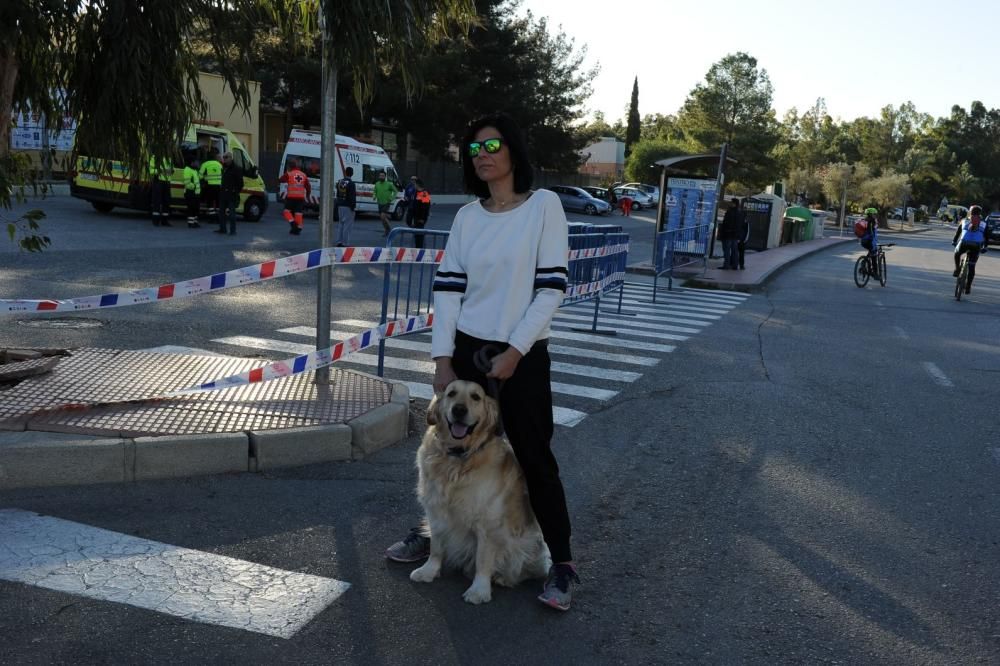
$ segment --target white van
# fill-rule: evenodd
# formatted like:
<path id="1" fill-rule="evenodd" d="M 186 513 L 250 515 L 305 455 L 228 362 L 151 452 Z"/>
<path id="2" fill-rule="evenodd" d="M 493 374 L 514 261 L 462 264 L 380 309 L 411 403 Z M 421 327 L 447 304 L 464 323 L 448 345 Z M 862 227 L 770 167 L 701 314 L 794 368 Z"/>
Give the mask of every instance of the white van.
<path id="1" fill-rule="evenodd" d="M 385 151 L 379 146 L 360 142 L 348 137 L 336 135 L 336 153 L 334 161 L 334 183 L 343 177 L 344 167 L 351 166 L 354 171 L 352 178 L 356 183 L 357 199 L 356 212 L 378 213 L 378 208 L 374 200 L 373 191 L 378 173 L 385 172 L 388 180 L 394 182 L 400 191 L 390 210 L 392 217 L 397 220 L 401 219 L 405 208 L 401 205 L 403 188 L 393 163 Z M 321 167 L 321 133 L 313 131 L 293 129 L 284 150 L 279 169 L 279 176 L 285 173 L 287 160 L 297 159 L 299 167 L 309 178 L 312 192 L 306 207 L 319 210 Z M 287 185 L 281 183 L 277 197 L 279 203 L 283 203 Z"/>

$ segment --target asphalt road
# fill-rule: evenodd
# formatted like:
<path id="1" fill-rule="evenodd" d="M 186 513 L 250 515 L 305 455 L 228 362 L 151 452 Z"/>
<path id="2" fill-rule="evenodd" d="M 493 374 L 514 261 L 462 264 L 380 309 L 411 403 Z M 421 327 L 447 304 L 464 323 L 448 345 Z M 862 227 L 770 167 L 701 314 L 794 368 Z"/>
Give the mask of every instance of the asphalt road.
<path id="1" fill-rule="evenodd" d="M 489 605 L 474 608 L 460 601 L 466 582 L 454 573 L 428 587 L 409 582 L 410 566 L 388 564 L 380 553 L 410 527 L 418 512 L 413 493 L 415 436 L 362 462 L 320 465 L 265 475 L 237 475 L 125 485 L 0 492 L 0 506 L 26 509 L 158 541 L 351 582 L 353 587 L 291 639 L 284 640 L 0 581 L 0 663 L 295 663 L 408 664 L 609 663 L 831 663 L 944 664 L 997 663 L 1000 658 L 997 561 L 1000 556 L 1000 453 L 990 409 L 1000 358 L 996 350 L 1000 271 L 992 254 L 984 256 L 972 295 L 960 303 L 953 300 L 947 230 L 890 238 L 888 286 L 857 289 L 851 275 L 857 247 L 837 246 L 787 268 L 767 288 L 688 341 L 574 429 L 558 428 L 553 447 L 560 460 L 574 524 L 574 547 L 583 580 L 568 614 L 557 614 L 533 601 L 537 584 L 499 590 Z M 206 230 L 155 229 L 132 215 L 103 220 L 81 206 L 71 220 L 83 249 L 56 247 L 40 256 L 0 254 L 0 296 L 65 297 L 193 277 L 308 248 L 310 240 L 285 237 L 279 223 L 221 239 Z M 252 331 L 314 321 L 314 278 L 303 277 L 156 308 L 128 308 L 99 315 L 105 324 L 91 329 L 1 329 L 0 344 L 151 346 L 173 344 L 205 347 L 221 331 Z M 369 312 L 375 302 L 374 276 L 360 272 L 338 279 L 335 309 Z"/>

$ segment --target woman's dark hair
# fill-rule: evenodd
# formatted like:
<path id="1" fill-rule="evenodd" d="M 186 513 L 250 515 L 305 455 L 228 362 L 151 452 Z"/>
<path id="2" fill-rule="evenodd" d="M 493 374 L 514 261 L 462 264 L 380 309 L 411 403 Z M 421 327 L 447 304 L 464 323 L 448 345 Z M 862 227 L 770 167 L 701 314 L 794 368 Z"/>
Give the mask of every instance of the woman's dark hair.
<path id="1" fill-rule="evenodd" d="M 533 182 L 533 170 L 528 157 L 527 144 L 522 131 L 515 121 L 507 114 L 500 112 L 475 119 L 467 126 L 460 149 L 463 166 L 465 187 L 466 191 L 484 199 L 491 197 L 487 183 L 480 179 L 476 174 L 472 158 L 468 156 L 468 144 L 474 141 L 476 135 L 483 127 L 495 127 L 499 132 L 510 153 L 513 170 L 514 184 L 514 193 L 524 193 L 529 191 Z"/>

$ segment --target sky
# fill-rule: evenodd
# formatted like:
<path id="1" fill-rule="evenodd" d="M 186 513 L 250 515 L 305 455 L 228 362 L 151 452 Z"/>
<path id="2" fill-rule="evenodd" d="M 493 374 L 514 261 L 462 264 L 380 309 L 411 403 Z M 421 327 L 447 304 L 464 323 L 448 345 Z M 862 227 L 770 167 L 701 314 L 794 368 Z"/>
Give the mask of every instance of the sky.
<path id="1" fill-rule="evenodd" d="M 833 3 L 810 0 L 718 0 L 678 2 L 674 0 L 630 0 L 618 3 L 601 0 L 522 0 L 520 11 L 548 17 L 550 33 L 559 27 L 580 46 L 587 45 L 586 65 L 600 64 L 601 71 L 593 82 L 593 94 L 587 105 L 589 112 L 602 111 L 609 123 L 625 118 L 635 76 L 639 80 L 639 114 L 676 114 L 691 90 L 703 80 L 711 65 L 731 53 L 743 51 L 757 59 L 759 68 L 766 69 L 774 89 L 773 103 L 779 119 L 793 106 L 802 114 L 822 96 L 831 116 L 844 120 L 877 116 L 883 107 L 912 101 L 918 112 L 946 117 L 955 103 L 967 109 L 977 99 L 990 108 L 1000 108 L 1000 69 L 996 66 L 1000 44 L 1000 2 L 981 0 L 842 0 Z M 960 40 L 962 32 L 972 35 L 968 43 Z"/>

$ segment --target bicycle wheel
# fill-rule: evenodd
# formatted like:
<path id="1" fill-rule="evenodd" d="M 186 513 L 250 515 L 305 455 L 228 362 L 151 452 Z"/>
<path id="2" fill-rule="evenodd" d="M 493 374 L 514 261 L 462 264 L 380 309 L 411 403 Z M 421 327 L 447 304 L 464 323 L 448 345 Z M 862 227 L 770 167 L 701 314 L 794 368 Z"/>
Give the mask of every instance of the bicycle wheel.
<path id="1" fill-rule="evenodd" d="M 881 287 L 886 287 L 887 275 L 887 268 L 886 259 L 884 253 L 880 253 L 878 257 L 878 276 Z"/>
<path id="2" fill-rule="evenodd" d="M 862 256 L 857 259 L 854 269 L 854 280 L 858 288 L 862 288 L 866 285 L 870 277 L 867 264 L 867 256 Z"/>
<path id="3" fill-rule="evenodd" d="M 960 301 L 967 278 L 967 260 L 963 258 L 959 272 L 959 276 L 956 280 L 955 292 L 954 293 L 956 300 Z"/>

